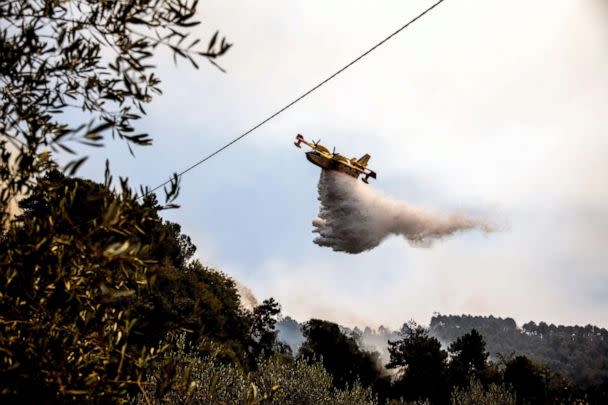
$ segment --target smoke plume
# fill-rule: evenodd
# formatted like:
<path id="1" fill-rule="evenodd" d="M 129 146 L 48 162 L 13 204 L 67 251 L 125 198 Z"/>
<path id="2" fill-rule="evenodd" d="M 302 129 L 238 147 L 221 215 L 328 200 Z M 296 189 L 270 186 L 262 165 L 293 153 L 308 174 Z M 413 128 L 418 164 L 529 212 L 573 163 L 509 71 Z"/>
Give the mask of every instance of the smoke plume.
<path id="1" fill-rule="evenodd" d="M 320 235 L 313 240 L 317 245 L 330 247 L 335 251 L 341 251 L 354 254 L 373 249 L 390 235 L 402 235 L 411 245 L 428 246 L 434 241 L 461 231 L 477 229 L 483 232 L 493 232 L 494 227 L 482 220 L 468 217 L 459 213 L 454 213 L 444 217 L 438 216 L 421 209 L 407 205 L 406 203 L 392 200 L 373 188 L 343 173 L 323 170 L 318 185 L 320 208 L 318 217 L 313 220 L 314 231 Z"/>
<path id="2" fill-rule="evenodd" d="M 246 286 L 237 280 L 235 280 L 237 290 L 240 297 L 241 305 L 244 309 L 253 310 L 258 304 L 257 299 L 251 290 Z"/>

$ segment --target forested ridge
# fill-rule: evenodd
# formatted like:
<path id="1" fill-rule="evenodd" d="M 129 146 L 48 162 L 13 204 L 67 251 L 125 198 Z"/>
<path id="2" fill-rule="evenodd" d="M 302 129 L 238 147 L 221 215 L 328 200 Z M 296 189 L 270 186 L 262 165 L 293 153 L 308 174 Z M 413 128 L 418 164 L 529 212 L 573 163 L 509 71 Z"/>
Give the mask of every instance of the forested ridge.
<path id="1" fill-rule="evenodd" d="M 513 319 L 490 316 L 454 315 L 445 315 L 435 314 L 430 321 L 428 331 L 431 336 L 435 337 L 446 347 L 467 333 L 474 329 L 483 336 L 490 359 L 497 362 L 503 358 L 515 355 L 524 355 L 562 375 L 574 383 L 586 386 L 600 383 L 608 378 L 608 329 L 591 325 L 581 326 L 568 326 L 528 322 L 519 327 Z M 388 351 L 388 342 L 399 338 L 399 331 L 381 326 L 376 330 L 369 327 L 341 328 L 345 334 L 355 337 L 363 348 L 378 351 L 384 361 L 388 362 L 390 355 Z M 279 339 L 296 349 L 301 341 L 301 324 L 288 316 L 278 323 Z"/>
<path id="2" fill-rule="evenodd" d="M 518 327 L 513 319 L 464 315 L 437 315 L 432 317 L 430 324 L 430 333 L 445 342 L 451 342 L 472 329 L 478 330 L 484 337 L 490 354 L 494 359 L 498 354 L 507 355 L 514 353 L 524 355 L 543 363 L 578 383 L 587 384 L 597 383 L 608 378 L 608 329 L 591 325 L 581 326 L 568 326 L 549 324 L 543 322 L 537 323 L 530 321 Z"/>
<path id="3" fill-rule="evenodd" d="M 579 326 L 548 325 L 544 321 L 537 324 L 533 322 L 525 323 L 522 327 L 518 327 L 513 319 L 490 316 L 452 315 L 435 315 L 430 320 L 429 333 L 440 341 L 444 347 L 473 329 L 477 330 L 484 338 L 490 359 L 497 361 L 499 357 L 514 354 L 527 356 L 550 367 L 554 371 L 559 372 L 573 381 L 582 384 L 591 384 L 599 382 L 608 377 L 608 330 L 593 325 Z M 381 326 L 377 330 L 369 327 L 341 328 L 344 333 L 357 338 L 363 348 L 379 351 L 384 359 L 389 359 L 388 341 L 397 340 L 400 332 Z M 302 342 L 303 337 L 300 323 L 288 316 L 278 322 L 279 339 L 296 350 Z"/>

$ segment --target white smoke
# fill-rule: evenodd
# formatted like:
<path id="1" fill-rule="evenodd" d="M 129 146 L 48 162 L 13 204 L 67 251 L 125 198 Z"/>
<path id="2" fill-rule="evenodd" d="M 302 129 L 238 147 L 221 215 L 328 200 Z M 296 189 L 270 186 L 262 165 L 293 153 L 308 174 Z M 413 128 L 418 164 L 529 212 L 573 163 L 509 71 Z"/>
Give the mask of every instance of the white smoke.
<path id="1" fill-rule="evenodd" d="M 236 288 L 238 293 L 240 297 L 241 306 L 245 309 L 249 310 L 253 310 L 258 304 L 258 300 L 250 289 L 246 286 L 237 280 L 235 280 Z"/>
<path id="2" fill-rule="evenodd" d="M 453 213 L 445 217 L 438 216 L 421 209 L 410 206 L 405 203 L 392 200 L 373 188 L 343 173 L 323 170 L 318 185 L 320 208 L 318 217 L 313 220 L 314 231 L 320 235 L 313 241 L 318 245 L 330 247 L 335 251 L 341 251 L 354 254 L 373 249 L 390 235 L 401 235 L 412 245 L 429 246 L 432 242 L 460 231 L 475 229 L 488 233 L 496 230 L 493 226 L 480 219 L 471 218 L 459 213 Z"/>

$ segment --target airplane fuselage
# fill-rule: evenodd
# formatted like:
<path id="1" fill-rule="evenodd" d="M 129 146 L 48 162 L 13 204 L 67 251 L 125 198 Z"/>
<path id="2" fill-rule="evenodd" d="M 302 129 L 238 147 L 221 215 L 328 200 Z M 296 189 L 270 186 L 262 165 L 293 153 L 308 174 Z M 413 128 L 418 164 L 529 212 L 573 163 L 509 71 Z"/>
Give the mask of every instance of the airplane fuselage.
<path id="1" fill-rule="evenodd" d="M 332 170 L 341 172 L 350 176 L 357 180 L 361 174 L 365 177 L 362 178 L 363 182 L 367 183 L 369 178 L 376 178 L 376 173 L 366 167 L 371 155 L 366 154 L 359 158 L 353 158 L 349 159 L 337 153 L 331 152 L 325 147 L 319 144 L 319 141 L 313 143 L 306 141 L 302 135 L 298 134 L 294 143 L 296 147 L 301 148 L 301 143 L 307 146 L 314 150 L 305 153 L 308 160 L 315 165 L 327 170 Z"/>
<path id="2" fill-rule="evenodd" d="M 307 159 L 312 163 L 322 168 L 329 170 L 333 170 L 341 172 L 353 177 L 358 178 L 361 173 L 357 170 L 349 165 L 345 163 L 343 163 L 336 159 L 329 158 L 316 151 L 310 151 L 306 153 Z"/>

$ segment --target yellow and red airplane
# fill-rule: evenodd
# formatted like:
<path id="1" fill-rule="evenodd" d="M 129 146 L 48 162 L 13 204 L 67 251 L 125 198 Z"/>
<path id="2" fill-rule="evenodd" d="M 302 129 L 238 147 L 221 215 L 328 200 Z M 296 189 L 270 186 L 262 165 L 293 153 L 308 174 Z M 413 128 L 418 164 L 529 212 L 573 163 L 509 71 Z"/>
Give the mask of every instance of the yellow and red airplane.
<path id="1" fill-rule="evenodd" d="M 310 147 L 312 150 L 306 153 L 307 159 L 312 163 L 324 169 L 339 171 L 355 178 L 364 175 L 363 182 L 368 183 L 369 177 L 376 179 L 376 173 L 366 167 L 370 157 L 368 153 L 358 159 L 354 158 L 349 159 L 335 152 L 335 147 L 333 152 L 329 152 L 327 148 L 319 144 L 320 140 L 316 142 L 307 142 L 302 135 L 298 134 L 296 137 L 295 147 L 301 148 L 302 143 Z"/>

